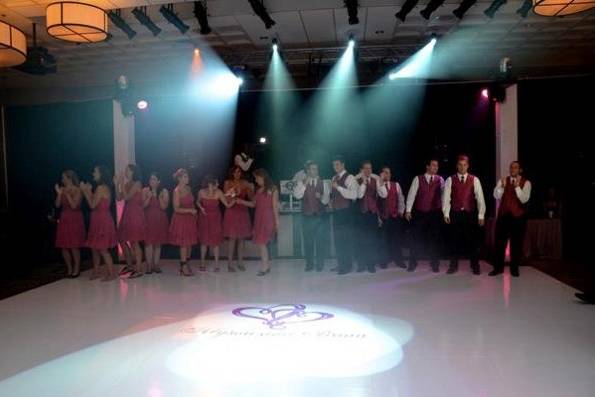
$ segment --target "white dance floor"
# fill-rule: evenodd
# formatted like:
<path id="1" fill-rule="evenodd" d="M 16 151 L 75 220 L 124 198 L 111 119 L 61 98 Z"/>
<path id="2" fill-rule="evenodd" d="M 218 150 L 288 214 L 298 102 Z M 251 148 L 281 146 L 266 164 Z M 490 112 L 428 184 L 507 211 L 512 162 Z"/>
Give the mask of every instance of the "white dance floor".
<path id="1" fill-rule="evenodd" d="M 304 273 L 301 261 L 278 261 L 270 275 L 256 278 L 256 262 L 251 262 L 246 273 L 201 274 L 191 278 L 178 277 L 173 262 L 164 265 L 164 274 L 107 283 L 85 279 L 67 279 L 0 301 L 0 396 L 49 396 L 246 397 L 343 397 L 452 396 L 456 397 L 555 396 L 595 396 L 595 306 L 577 303 L 573 289 L 532 268 L 521 268 L 521 278 L 487 277 L 488 266 L 484 264 L 482 276 L 472 276 L 465 261 L 457 275 L 433 274 L 424 263 L 414 274 L 395 268 L 372 274 L 352 274 L 340 277 L 330 273 Z"/>

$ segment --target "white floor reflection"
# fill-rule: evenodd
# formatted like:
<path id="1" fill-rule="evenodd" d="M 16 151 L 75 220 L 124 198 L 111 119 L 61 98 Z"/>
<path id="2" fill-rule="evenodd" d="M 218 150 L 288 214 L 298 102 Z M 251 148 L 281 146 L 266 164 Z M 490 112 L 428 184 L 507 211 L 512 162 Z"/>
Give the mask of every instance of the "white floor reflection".
<path id="1" fill-rule="evenodd" d="M 233 307 L 220 308 L 210 313 L 197 317 L 181 337 L 187 341 L 168 357 L 168 367 L 175 373 L 185 377 L 207 383 L 267 382 L 309 377 L 347 377 L 362 376 L 384 371 L 398 365 L 403 356 L 402 345 L 412 337 L 413 331 L 411 325 L 403 321 L 393 320 L 395 329 L 400 330 L 395 334 L 388 334 L 376 326 L 370 318 L 336 307 L 315 305 L 302 305 L 304 310 L 293 310 L 294 305 L 276 306 L 272 311 L 266 304 L 246 305 L 258 308 L 242 311 L 251 317 L 232 315 Z M 281 319 L 277 327 L 272 328 L 269 324 L 276 312 Z"/>
<path id="2" fill-rule="evenodd" d="M 304 273 L 302 261 L 276 261 L 269 276 L 256 277 L 258 263 L 249 261 L 247 273 L 208 273 L 185 279 L 176 275 L 177 263 L 163 263 L 164 274 L 110 283 L 65 279 L 0 301 L 0 397 L 478 397 L 592 397 L 594 388 L 593 365 L 595 354 L 595 312 L 592 306 L 579 304 L 573 300 L 573 289 L 531 268 L 523 267 L 521 278 L 487 277 L 488 265 L 482 263 L 482 276 L 473 276 L 465 265 L 457 275 L 434 274 L 425 262 L 413 273 L 392 267 L 373 274 L 352 274 L 341 278 L 330 272 Z"/>
<path id="3" fill-rule="evenodd" d="M 262 392 L 273 385 L 295 382 L 307 382 L 309 378 L 346 378 L 361 377 L 385 371 L 397 366 L 403 357 L 402 346 L 413 337 L 413 328 L 409 323 L 397 319 L 359 314 L 337 307 L 312 304 L 288 304 L 245 303 L 215 307 L 190 320 L 151 329 L 99 344 L 53 360 L 0 382 L 0 395 L 45 396 L 105 395 L 118 390 L 127 395 L 144 395 L 153 397 L 185 395 L 216 396 L 238 396 L 249 390 Z M 291 396 L 311 395 L 306 387 L 303 394 L 295 389 Z"/>

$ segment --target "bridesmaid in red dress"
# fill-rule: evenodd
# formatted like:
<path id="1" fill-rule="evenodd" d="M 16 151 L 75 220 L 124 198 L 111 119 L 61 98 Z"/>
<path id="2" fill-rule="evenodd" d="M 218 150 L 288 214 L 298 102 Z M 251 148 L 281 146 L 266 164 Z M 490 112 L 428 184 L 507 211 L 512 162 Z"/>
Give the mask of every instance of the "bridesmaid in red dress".
<path id="1" fill-rule="evenodd" d="M 117 200 L 124 200 L 125 204 L 117 231 L 119 242 L 124 251 L 126 260 L 126 265 L 119 274 L 129 274 L 128 278 L 133 278 L 142 277 L 144 270 L 142 251 L 140 243 L 145 239 L 145 225 L 142 186 L 141 180 L 142 178 L 140 168 L 133 164 L 129 164 L 124 172 L 114 179 L 114 183 L 116 187 L 116 196 Z M 132 269 L 133 257 L 133 253 L 136 261 L 136 267 Z"/>
<path id="2" fill-rule="evenodd" d="M 224 193 L 228 203 L 231 204 L 225 211 L 223 222 L 223 236 L 229 240 L 228 263 L 228 270 L 235 273 L 235 268 L 232 264 L 235 249 L 237 244 L 237 266 L 240 271 L 246 271 L 243 262 L 244 240 L 251 237 L 252 229 L 249 211 L 248 207 L 235 201 L 236 197 L 243 200 L 251 200 L 253 195 L 253 186 L 243 178 L 243 174 L 242 169 L 238 166 L 233 166 L 229 173 L 229 179 L 224 182 Z"/>
<path id="3" fill-rule="evenodd" d="M 95 192 L 90 184 L 81 182 L 80 188 L 89 206 L 92 210 L 90 219 L 90 223 L 86 245 L 92 249 L 92 254 L 93 270 L 90 277 L 90 280 L 100 277 L 100 269 L 101 259 L 102 257 L 108 270 L 100 281 L 106 281 L 113 280 L 117 278 L 114 267 L 112 257 L 109 250 L 117 245 L 114 220 L 110 211 L 111 203 L 111 190 L 108 184 L 111 180 L 111 176 L 106 166 L 95 166 L 93 173 L 93 178 L 96 185 Z"/>
<path id="4" fill-rule="evenodd" d="M 79 182 L 77 174 L 71 170 L 65 170 L 61 175 L 62 186 L 55 184 L 56 195 L 55 206 L 61 208 L 61 212 L 57 227 L 55 246 L 61 250 L 67 269 L 67 277 L 72 278 L 78 277 L 80 273 L 80 248 L 85 245 L 85 227 L 81 207 L 82 193 L 79 187 Z"/>
<path id="5" fill-rule="evenodd" d="M 253 243 L 259 247 L 261 258 L 261 267 L 258 276 L 264 276 L 270 272 L 270 266 L 268 250 L 267 244 L 272 241 L 278 229 L 279 223 L 279 212 L 278 214 L 279 200 L 278 190 L 265 170 L 261 168 L 253 172 L 257 188 L 253 201 L 247 201 L 239 199 L 236 201 L 247 206 L 255 208 L 255 213 L 253 231 Z"/>
<path id="6" fill-rule="evenodd" d="M 167 190 L 161 186 L 161 182 L 159 176 L 156 172 L 152 172 L 149 179 L 149 186 L 143 190 L 145 214 L 145 255 L 148 268 L 146 273 L 161 273 L 162 271 L 159 266 L 160 257 L 162 244 L 168 244 L 168 232 L 169 226 L 166 211 L 169 205 L 169 194 Z"/>
<path id="7" fill-rule="evenodd" d="M 169 231 L 169 240 L 171 244 L 180 247 L 180 265 L 179 274 L 182 276 L 192 276 L 193 272 L 190 266 L 187 262 L 191 254 L 192 247 L 198 241 L 196 219 L 197 211 L 194 205 L 194 198 L 189 183 L 189 173 L 184 169 L 179 169 L 174 175 L 177 185 L 173 193 L 173 202 L 174 214 L 171 221 Z"/>
<path id="8" fill-rule="evenodd" d="M 214 272 L 220 272 L 219 261 L 220 246 L 223 240 L 222 225 L 222 219 L 220 207 L 220 203 L 226 206 L 229 205 L 222 191 L 219 189 L 217 180 L 211 176 L 205 176 L 202 183 L 203 188 L 198 192 L 197 199 L 197 206 L 200 210 L 198 218 L 198 238 L 201 248 L 201 261 L 199 271 L 206 271 L 207 267 L 205 263 L 205 258 L 209 247 L 211 248 L 215 261 Z M 233 270 L 227 268 L 230 272 Z"/>

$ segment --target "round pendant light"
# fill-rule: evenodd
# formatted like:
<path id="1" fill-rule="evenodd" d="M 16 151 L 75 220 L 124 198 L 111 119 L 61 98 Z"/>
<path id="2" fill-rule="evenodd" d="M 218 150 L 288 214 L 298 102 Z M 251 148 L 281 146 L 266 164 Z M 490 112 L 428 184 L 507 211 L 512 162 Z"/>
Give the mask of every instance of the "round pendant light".
<path id="1" fill-rule="evenodd" d="M 107 39 L 108 25 L 108 17 L 104 10 L 94 5 L 76 2 L 57 2 L 48 5 L 46 9 L 46 27 L 48 34 L 58 39 L 72 42 L 85 43 L 99 42 Z"/>
<path id="2" fill-rule="evenodd" d="M 5 22 L 0 21 L 0 67 L 9 67 L 21 64 L 26 61 L 27 49 L 27 42 L 25 34 L 19 29 Z"/>
<path id="3" fill-rule="evenodd" d="M 563 16 L 583 12 L 595 7 L 595 0 L 533 0 L 534 9 L 533 9 L 536 14 L 546 16 Z"/>

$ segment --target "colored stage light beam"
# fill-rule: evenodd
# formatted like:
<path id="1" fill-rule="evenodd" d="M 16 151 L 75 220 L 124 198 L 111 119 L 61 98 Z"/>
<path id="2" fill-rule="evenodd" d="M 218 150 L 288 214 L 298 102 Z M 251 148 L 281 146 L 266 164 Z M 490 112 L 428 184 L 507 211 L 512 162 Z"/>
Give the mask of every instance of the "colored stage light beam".
<path id="1" fill-rule="evenodd" d="M 191 79 L 193 79 L 197 78 L 201 71 L 203 66 L 200 49 L 199 48 L 195 48 L 193 52 L 193 54 L 191 66 Z"/>
<path id="2" fill-rule="evenodd" d="M 364 123 L 368 131 L 376 131 L 376 135 L 362 143 L 362 150 L 377 150 L 378 146 L 390 148 L 394 145 L 409 145 L 416 130 L 416 126 L 422 111 L 426 88 L 423 79 L 428 77 L 431 57 L 436 40 L 432 39 L 429 43 L 398 67 L 390 74 L 379 79 L 376 84 L 365 90 L 362 94 L 362 111 L 364 115 Z M 387 149 L 385 156 L 391 158 L 390 149 Z M 375 148 L 368 147 L 375 144 Z"/>
<path id="3" fill-rule="evenodd" d="M 279 42 L 275 39 L 272 43 L 271 50 L 271 56 L 263 86 L 263 90 L 259 98 L 257 117 L 257 130 L 265 136 L 271 137 L 266 141 L 272 144 L 272 148 L 271 152 L 273 164 L 279 155 L 280 160 L 285 150 L 293 144 L 291 143 L 292 135 L 291 126 L 293 117 L 299 101 L 299 94 L 295 89 L 295 85 L 291 75 L 283 59 Z"/>
<path id="4" fill-rule="evenodd" d="M 429 43 L 416 53 L 395 71 L 389 74 L 388 79 L 393 80 L 404 78 L 423 78 L 427 76 L 433 51 L 436 43 L 436 38 L 432 38 Z"/>
<path id="5" fill-rule="evenodd" d="M 180 117 L 196 125 L 196 135 L 204 136 L 209 145 L 208 157 L 213 160 L 209 163 L 213 169 L 226 167 L 226 161 L 232 155 L 233 147 L 233 139 L 239 91 L 242 82 L 211 48 L 205 43 L 200 43 L 200 47 L 189 49 L 188 65 L 189 75 L 185 91 L 187 103 L 178 102 L 171 110 L 180 113 Z"/>
<path id="6" fill-rule="evenodd" d="M 334 144 L 341 142 L 348 142 L 357 137 L 362 130 L 362 114 L 359 104 L 358 84 L 355 52 L 357 43 L 351 37 L 346 48 L 341 56 L 321 83 L 319 88 L 315 93 L 308 104 L 308 121 L 305 130 L 310 136 L 310 140 L 314 143 L 305 148 L 307 158 L 322 159 L 334 153 L 322 153 L 323 147 L 335 147 L 337 151 L 342 151 L 342 147 Z"/>

